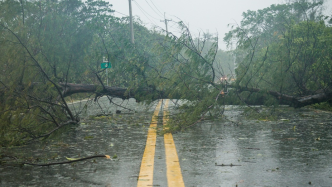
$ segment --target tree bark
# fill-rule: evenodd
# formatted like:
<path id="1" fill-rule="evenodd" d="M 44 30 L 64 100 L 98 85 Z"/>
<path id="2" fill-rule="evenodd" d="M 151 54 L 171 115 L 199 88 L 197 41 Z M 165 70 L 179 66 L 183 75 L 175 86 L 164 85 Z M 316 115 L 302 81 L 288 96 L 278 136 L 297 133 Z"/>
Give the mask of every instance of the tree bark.
<path id="1" fill-rule="evenodd" d="M 135 89 L 130 89 L 119 87 L 113 87 L 105 86 L 105 88 L 101 87 L 103 86 L 92 85 L 78 84 L 70 83 L 64 84 L 66 83 L 60 83 L 60 85 L 63 89 L 63 96 L 65 97 L 78 93 L 95 93 L 99 95 L 106 95 L 118 98 L 124 99 L 135 98 L 139 103 L 139 99 L 137 95 L 144 94 L 153 94 L 152 99 L 167 99 L 168 97 L 168 93 L 167 95 L 164 91 L 160 91 L 150 88 L 144 88 L 133 90 Z M 177 98 L 172 98 L 175 99 Z"/>
<path id="2" fill-rule="evenodd" d="M 73 94 L 80 93 L 98 93 L 107 95 L 111 96 L 125 99 L 134 98 L 134 94 L 129 92 L 132 92 L 130 91 L 129 90 L 127 95 L 126 93 L 127 89 L 126 88 L 116 87 L 109 87 L 105 86 L 106 90 L 102 89 L 103 90 L 98 91 L 98 87 L 97 85 L 93 85 L 77 84 L 71 83 L 63 84 L 65 83 L 60 83 L 64 91 L 63 92 L 63 96 L 65 97 L 69 96 Z"/>
<path id="3" fill-rule="evenodd" d="M 332 92 L 327 92 L 319 93 L 311 95 L 299 97 L 292 96 L 280 93 L 280 92 L 273 91 L 267 90 L 266 93 L 273 96 L 279 100 L 284 104 L 288 104 L 293 107 L 298 108 L 306 106 L 317 103 L 325 102 L 331 100 L 332 100 Z M 261 89 L 244 87 L 229 85 L 229 87 L 234 88 L 235 88 L 240 92 L 246 91 L 253 92 L 258 92 L 262 91 Z"/>
<path id="4" fill-rule="evenodd" d="M 114 97 L 125 99 L 133 98 L 138 99 L 136 96 L 138 92 L 141 94 L 152 94 L 156 95 L 151 99 L 180 99 L 176 96 L 170 97 L 164 91 L 160 91 L 153 89 L 148 88 L 146 89 L 140 89 L 136 90 L 118 87 L 111 87 L 105 86 L 105 89 L 98 90 L 98 85 L 90 85 L 69 83 L 65 84 L 60 82 L 60 85 L 63 89 L 63 96 L 66 97 L 78 93 L 94 93 L 102 95 L 108 95 Z M 293 96 L 280 93 L 276 91 L 266 90 L 266 93 L 273 96 L 279 100 L 283 104 L 287 104 L 296 108 L 298 108 L 313 104 L 327 101 L 332 99 L 332 92 L 326 93 L 327 92 L 300 97 Z M 228 87 L 237 89 L 240 92 L 246 91 L 253 92 L 261 92 L 262 90 L 257 88 L 239 87 L 241 86 L 228 85 Z"/>

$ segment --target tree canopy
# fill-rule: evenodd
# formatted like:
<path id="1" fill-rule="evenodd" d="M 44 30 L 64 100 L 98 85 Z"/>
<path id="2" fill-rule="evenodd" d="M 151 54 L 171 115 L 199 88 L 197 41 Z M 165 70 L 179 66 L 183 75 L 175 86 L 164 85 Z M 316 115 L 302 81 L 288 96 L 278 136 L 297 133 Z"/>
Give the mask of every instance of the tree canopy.
<path id="1" fill-rule="evenodd" d="M 273 5 L 262 10 L 254 11 L 249 11 L 243 14 L 244 17 L 241 24 L 225 35 L 224 39 L 230 46 L 235 39 L 238 48 L 234 51 L 237 55 L 237 67 L 236 71 L 237 79 L 236 84 L 243 87 L 258 88 L 262 90 L 269 90 L 297 97 L 303 97 L 323 93 L 328 95 L 331 91 L 331 50 L 331 26 L 327 23 L 328 17 L 323 15 L 321 11 L 323 3 L 323 1 L 296 1 L 292 3 L 279 5 Z"/>

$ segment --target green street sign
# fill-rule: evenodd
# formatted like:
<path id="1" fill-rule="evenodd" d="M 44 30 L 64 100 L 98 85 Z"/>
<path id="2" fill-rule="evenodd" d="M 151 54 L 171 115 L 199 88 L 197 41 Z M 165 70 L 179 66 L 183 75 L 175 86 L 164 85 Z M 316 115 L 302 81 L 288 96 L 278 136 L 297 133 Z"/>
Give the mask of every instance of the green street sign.
<path id="1" fill-rule="evenodd" d="M 111 68 L 111 62 L 103 62 L 105 63 L 101 63 L 101 69 L 110 68 Z"/>

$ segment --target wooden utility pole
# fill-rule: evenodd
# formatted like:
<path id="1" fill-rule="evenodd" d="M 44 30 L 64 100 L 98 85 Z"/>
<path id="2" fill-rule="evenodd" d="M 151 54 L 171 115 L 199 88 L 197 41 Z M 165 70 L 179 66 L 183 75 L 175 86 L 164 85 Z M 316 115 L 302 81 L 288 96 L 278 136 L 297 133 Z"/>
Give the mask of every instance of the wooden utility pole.
<path id="1" fill-rule="evenodd" d="M 134 44 L 134 37 L 133 24 L 132 15 L 132 11 L 131 0 L 129 0 L 129 8 L 130 22 L 130 27 L 131 39 L 131 43 Z"/>
<path id="2" fill-rule="evenodd" d="M 164 20 L 161 20 L 161 22 L 165 22 L 166 30 L 166 35 L 168 35 L 168 23 L 167 25 L 168 21 L 173 21 L 171 20 L 166 19 L 165 12 L 164 14 Z"/>

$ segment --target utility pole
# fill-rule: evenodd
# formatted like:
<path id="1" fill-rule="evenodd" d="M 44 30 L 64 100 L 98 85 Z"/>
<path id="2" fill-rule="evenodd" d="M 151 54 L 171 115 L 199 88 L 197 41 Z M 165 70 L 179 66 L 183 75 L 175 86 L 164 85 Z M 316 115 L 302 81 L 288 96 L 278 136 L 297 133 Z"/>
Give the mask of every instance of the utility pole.
<path id="1" fill-rule="evenodd" d="M 173 21 L 171 20 L 166 19 L 165 12 L 164 14 L 164 20 L 159 21 L 161 22 L 165 22 L 166 30 L 166 35 L 168 35 L 168 23 L 167 25 L 168 21 Z"/>
<path id="2" fill-rule="evenodd" d="M 133 24 L 132 15 L 132 11 L 131 0 L 129 0 L 129 8 L 130 22 L 130 27 L 131 39 L 131 43 L 134 44 L 134 37 Z"/>

